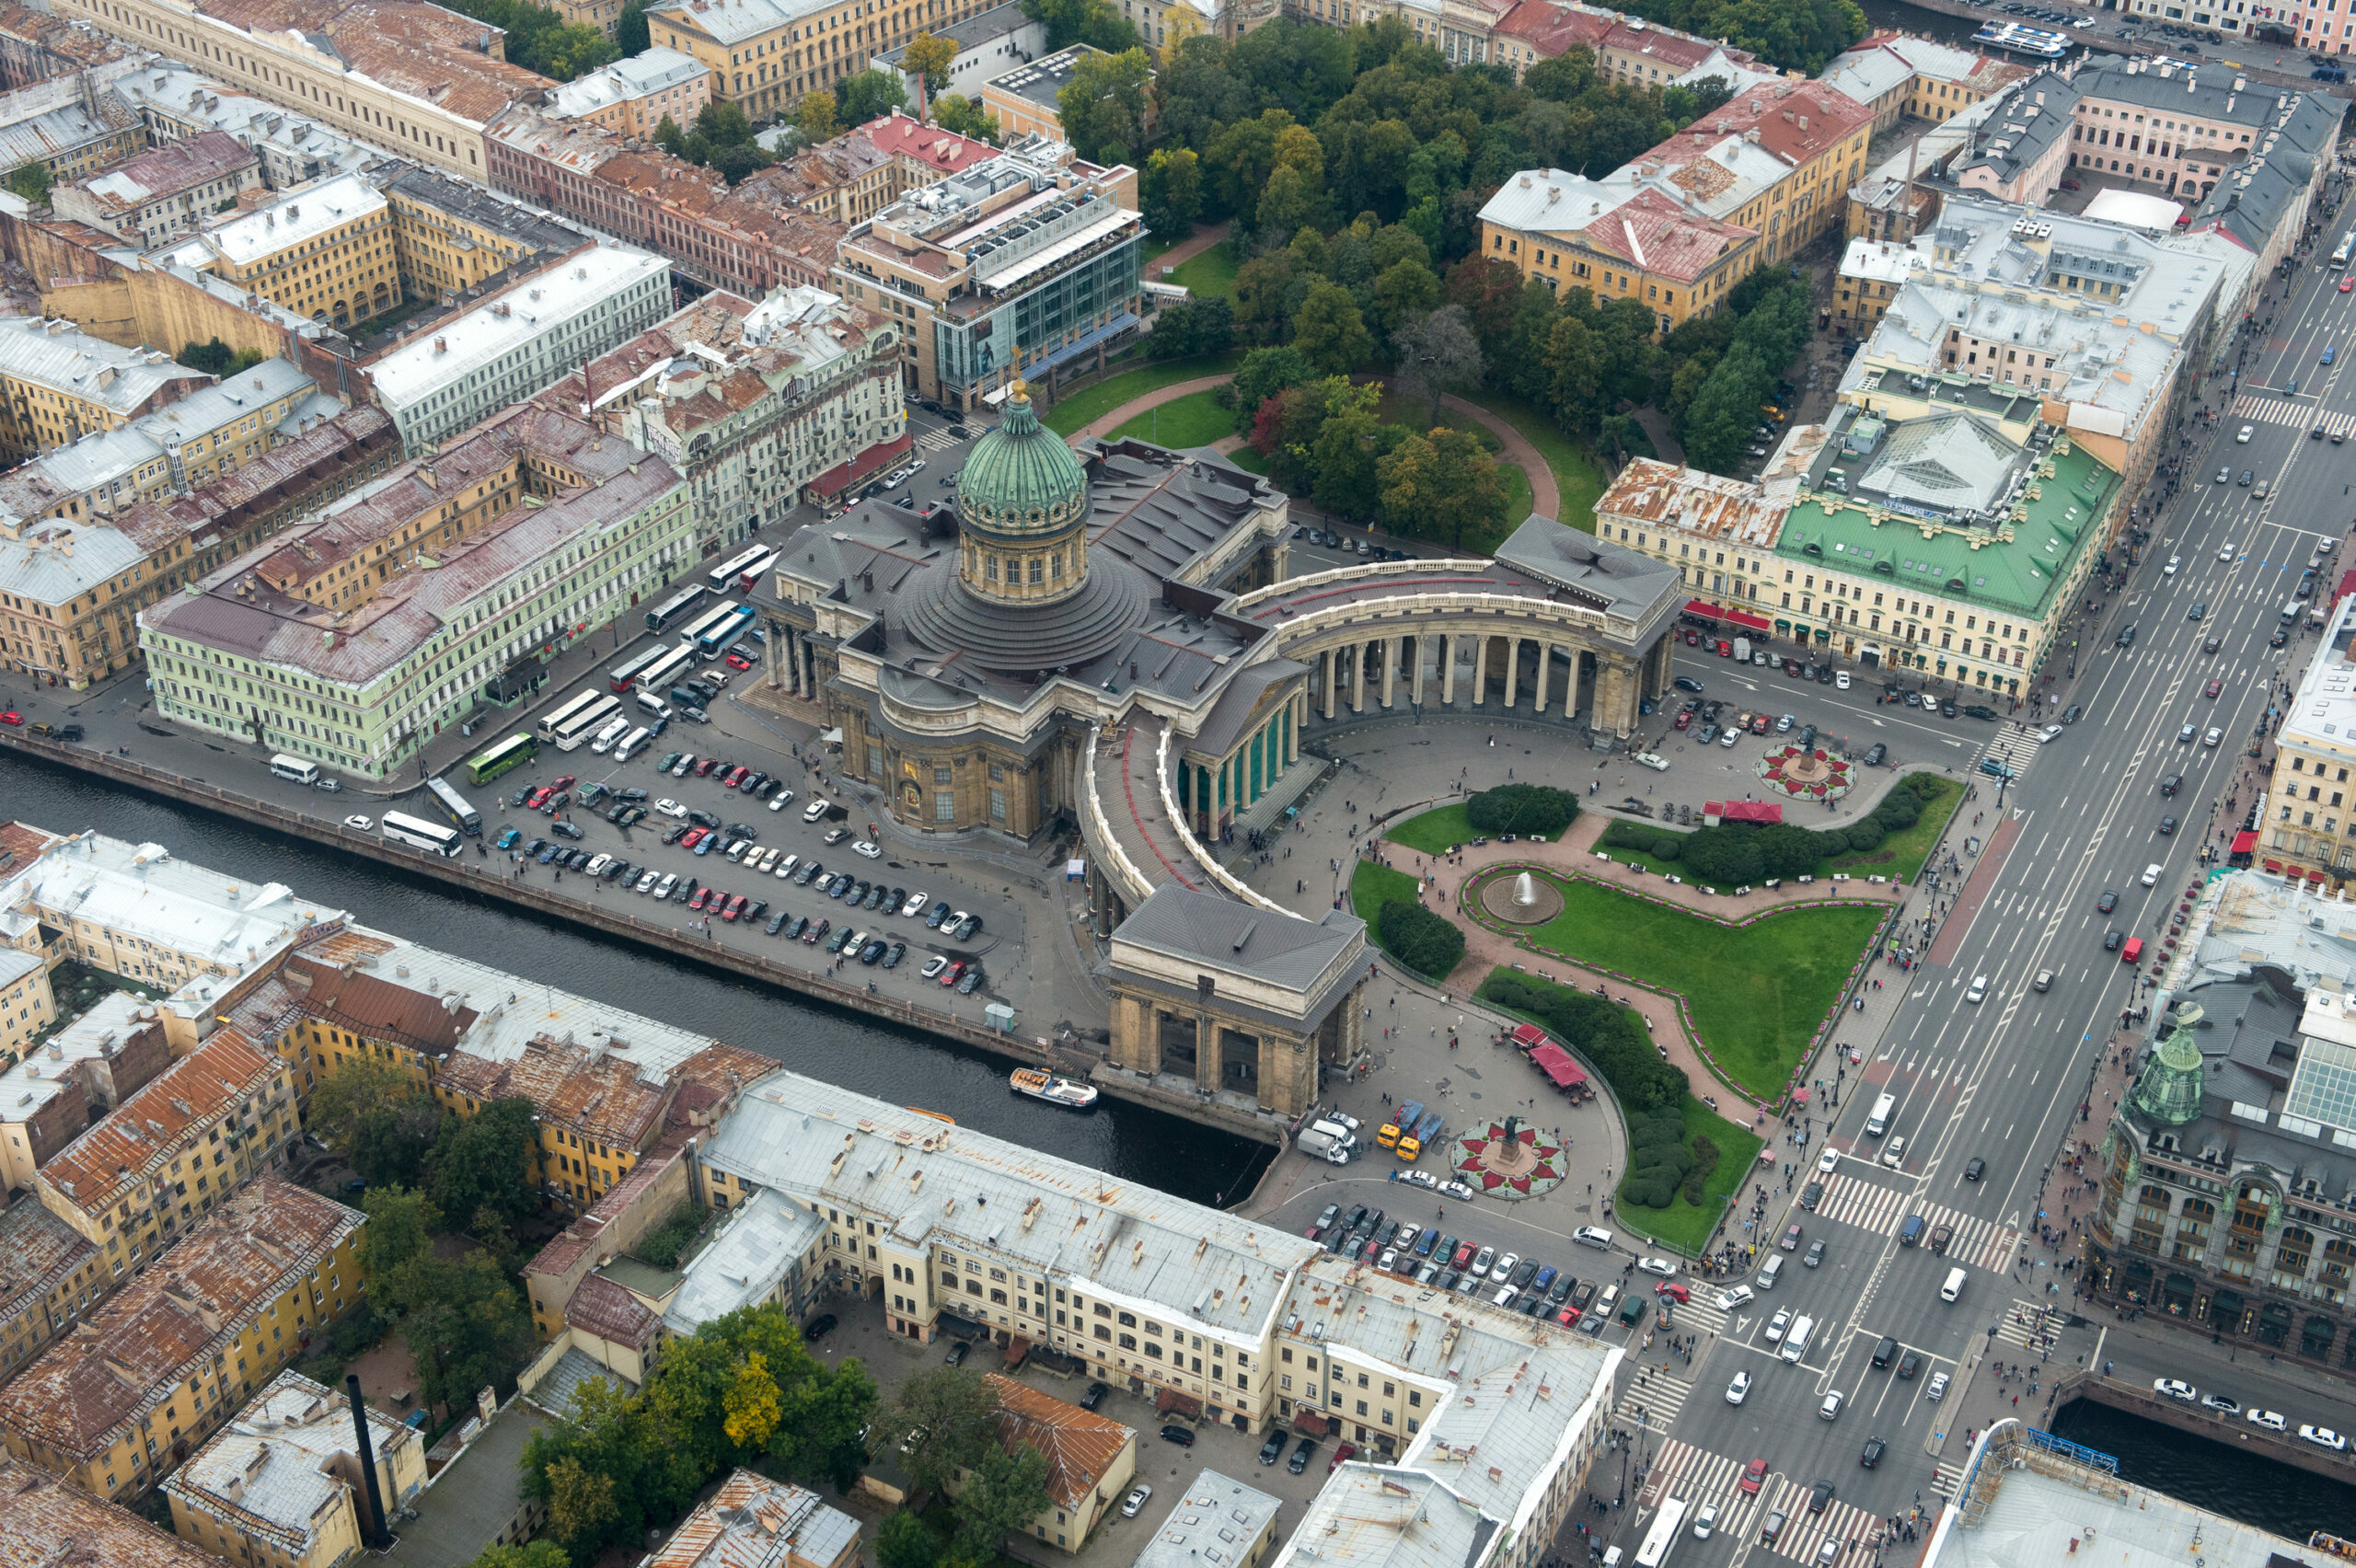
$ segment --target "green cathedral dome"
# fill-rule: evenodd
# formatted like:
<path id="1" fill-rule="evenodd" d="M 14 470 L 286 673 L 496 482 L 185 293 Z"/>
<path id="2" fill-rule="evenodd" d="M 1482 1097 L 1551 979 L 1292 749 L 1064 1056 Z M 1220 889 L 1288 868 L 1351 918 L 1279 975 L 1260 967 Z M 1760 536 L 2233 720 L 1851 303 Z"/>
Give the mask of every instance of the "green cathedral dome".
<path id="1" fill-rule="evenodd" d="M 2203 1018 L 2203 1009 L 2195 1004 L 2184 1003 L 2176 1008 L 2172 1027 L 2159 1046 L 2150 1054 L 2129 1099 L 2132 1105 L 2159 1124 L 2182 1126 L 2200 1117 L 2204 1064 L 2192 1031 Z"/>
<path id="2" fill-rule="evenodd" d="M 1010 393 L 1004 422 L 975 443 L 958 477 L 956 490 L 961 529 L 1002 540 L 1025 542 L 1073 532 L 1087 516 L 1087 479 L 1081 465 L 1064 440 L 1040 424 L 1022 383 L 1017 381 Z"/>

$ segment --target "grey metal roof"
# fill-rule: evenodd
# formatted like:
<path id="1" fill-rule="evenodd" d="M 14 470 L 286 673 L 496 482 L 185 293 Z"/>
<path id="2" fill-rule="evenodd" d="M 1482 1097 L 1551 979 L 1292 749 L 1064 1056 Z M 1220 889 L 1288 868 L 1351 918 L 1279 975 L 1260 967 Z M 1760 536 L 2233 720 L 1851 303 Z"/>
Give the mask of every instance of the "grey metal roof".
<path id="1" fill-rule="evenodd" d="M 1456 1493 L 1439 1478 L 1423 1470 L 1351 1460 L 1332 1476 L 1313 1500 L 1288 1543 L 1275 1561 L 1275 1568 L 1290 1568 L 1299 1560 L 1313 1559 L 1318 1564 L 1346 1563 L 1355 1568 L 1477 1568 L 1490 1557 L 1504 1522 Z"/>
<path id="2" fill-rule="evenodd" d="M 603 1365 L 575 1345 L 568 1349 L 525 1396 L 538 1409 L 566 1420 L 574 1419 L 579 1393 L 586 1382 L 602 1381 L 622 1395 L 635 1394 L 638 1387 L 630 1379 Z"/>
<path id="3" fill-rule="evenodd" d="M 124 348 L 82 331 L 71 322 L 31 318 L 0 321 L 0 365 L 13 375 L 100 405 L 127 417 L 174 378 L 199 378 L 204 374 L 179 364 L 160 351 Z"/>
<path id="4" fill-rule="evenodd" d="M 1306 990 L 1326 974 L 1336 955 L 1365 938 L 1365 922 L 1335 910 L 1317 923 L 1277 916 L 1237 901 L 1165 882 L 1116 928 L 1114 939 L 1181 959 L 1248 972 L 1258 979 L 1292 989 Z"/>
<path id="5" fill-rule="evenodd" d="M 1231 1477 L 1206 1468 L 1189 1482 L 1156 1530 L 1153 1539 L 1136 1557 L 1131 1568 L 1238 1568 L 1263 1530 L 1271 1526 L 1281 1505 L 1281 1500 Z"/>
<path id="6" fill-rule="evenodd" d="M 1533 514 L 1523 522 L 1496 552 L 1497 561 L 1569 591 L 1616 617 L 1640 618 L 1683 581 L 1677 568 L 1552 519 Z"/>
<path id="7" fill-rule="evenodd" d="M 826 1227 L 816 1214 L 774 1191 L 765 1189 L 748 1197 L 687 1265 L 681 1284 L 663 1319 L 666 1330 L 687 1336 L 706 1323 L 735 1310 L 770 1299 L 802 1257 L 818 1244 Z"/>

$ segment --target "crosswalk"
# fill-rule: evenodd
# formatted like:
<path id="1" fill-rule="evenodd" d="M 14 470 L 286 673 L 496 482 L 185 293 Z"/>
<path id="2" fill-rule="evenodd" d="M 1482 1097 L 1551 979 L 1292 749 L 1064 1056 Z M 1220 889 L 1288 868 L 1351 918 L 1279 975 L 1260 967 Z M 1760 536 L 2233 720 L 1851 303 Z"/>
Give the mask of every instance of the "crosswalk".
<path id="1" fill-rule="evenodd" d="M 2032 1348 L 2044 1333 L 2050 1316 L 2049 1309 L 2043 1303 L 2015 1297 L 2012 1306 L 1996 1326 L 1998 1339 L 2025 1348 Z"/>
<path id="2" fill-rule="evenodd" d="M 1772 1512 L 1784 1516 L 1781 1532 L 1769 1551 L 1801 1562 L 1831 1562 L 1840 1568 L 1868 1568 L 1874 1558 L 1872 1541 L 1883 1524 L 1882 1518 L 1835 1496 L 1821 1514 L 1809 1514 L 1808 1504 L 1814 1482 L 1771 1474 L 1758 1496 L 1743 1495 L 1738 1484 L 1747 1459 L 1719 1455 L 1678 1439 L 1661 1445 L 1637 1496 L 1639 1510 L 1651 1511 L 1673 1496 L 1688 1504 L 1690 1514 L 1710 1505 L 1719 1509 L 1715 1531 L 1732 1540 L 1753 1539 Z M 1822 1544 L 1829 1538 L 1840 1543 L 1832 1558 L 1820 1558 Z"/>
<path id="3" fill-rule="evenodd" d="M 959 440 L 951 434 L 946 427 L 931 427 L 920 431 L 917 436 L 915 444 L 919 451 L 943 451 L 960 444 Z"/>
<path id="4" fill-rule="evenodd" d="M 1671 1440 L 1662 1445 L 1639 1494 L 1639 1507 L 1653 1508 L 1671 1495 L 1684 1500 L 1696 1508 L 1714 1502 L 1721 1508 L 1721 1528 L 1734 1528 L 1735 1521 L 1727 1517 L 1740 1496 L 1736 1488 L 1745 1461 L 1715 1454 L 1680 1440 Z"/>
<path id="5" fill-rule="evenodd" d="M 1692 1383 L 1655 1368 L 1631 1378 L 1623 1386 L 1613 1413 L 1614 1424 L 1626 1430 L 1641 1425 L 1656 1433 L 1665 1432 L 1674 1424 L 1692 1389 Z"/>
<path id="6" fill-rule="evenodd" d="M 1933 1488 L 1951 1500 L 1958 1495 L 1962 1484 L 1964 1472 L 1961 1464 L 1943 1461 L 1935 1465 Z"/>
<path id="7" fill-rule="evenodd" d="M 2019 1242 L 2018 1230 L 1935 1204 L 1916 1204 L 1908 1193 L 1836 1171 L 1822 1178 L 1827 1187 L 1816 1211 L 1818 1218 L 1850 1225 L 1881 1235 L 1895 1234 L 1909 1214 L 1920 1214 L 1924 1221 L 1923 1245 L 1928 1246 L 1932 1233 L 1944 1225 L 1953 1231 L 1946 1254 L 1958 1262 L 1993 1273 L 2006 1272 L 2016 1254 Z"/>
<path id="8" fill-rule="evenodd" d="M 2343 413 L 2320 413 L 2315 409 L 2288 399 L 2245 395 L 2235 401 L 2232 417 L 2240 421 L 2266 422 L 2310 430 L 2320 424 L 2327 433 L 2356 434 L 2356 418 Z"/>
<path id="9" fill-rule="evenodd" d="M 2043 748 L 2035 731 L 2019 729 L 2005 723 L 1992 741 L 1983 757 L 1994 759 L 2009 769 L 2015 781 L 2024 776 Z"/>
<path id="10" fill-rule="evenodd" d="M 1874 1562 L 1875 1552 L 1871 1543 L 1883 1523 L 1879 1516 L 1835 1497 L 1820 1516 L 1807 1512 L 1812 1482 L 1781 1479 L 1762 1492 L 1766 1511 L 1783 1511 L 1788 1521 L 1771 1550 L 1779 1555 L 1803 1562 L 1836 1564 L 1838 1568 L 1860 1568 Z M 1832 1557 L 1821 1556 L 1822 1544 L 1829 1539 L 1842 1543 Z"/>

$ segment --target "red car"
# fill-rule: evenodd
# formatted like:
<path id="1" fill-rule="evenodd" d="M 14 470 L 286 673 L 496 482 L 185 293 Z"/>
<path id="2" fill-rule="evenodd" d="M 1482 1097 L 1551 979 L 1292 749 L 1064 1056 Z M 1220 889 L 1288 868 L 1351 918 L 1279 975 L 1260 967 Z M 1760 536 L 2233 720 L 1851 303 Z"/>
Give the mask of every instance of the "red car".
<path id="1" fill-rule="evenodd" d="M 1752 732 L 1757 734 L 1766 734 L 1770 728 L 1770 721 L 1766 713 L 1762 712 L 1754 716 L 1751 725 Z"/>
<path id="2" fill-rule="evenodd" d="M 1693 721 L 1693 713 L 1690 710 L 1680 711 L 1675 720 L 1673 727 L 1680 732 L 1690 728 Z"/>
<path id="3" fill-rule="evenodd" d="M 1681 1303 L 1689 1303 L 1691 1299 L 1689 1287 L 1681 1282 L 1661 1281 L 1655 1286 L 1657 1295 Z"/>
<path id="4" fill-rule="evenodd" d="M 576 775 L 565 774 L 560 776 L 551 782 L 549 788 L 560 790 L 571 789 L 577 781 Z"/>
<path id="5" fill-rule="evenodd" d="M 2204 689 L 2204 696 L 2209 698 L 2213 699 L 2220 696 L 2222 689 L 2222 680 L 2218 678 L 2212 678 L 2206 683 Z"/>
<path id="6" fill-rule="evenodd" d="M 704 837 L 709 836 L 710 830 L 699 827 L 689 830 L 679 841 L 679 847 L 684 850 L 691 851 Z"/>
<path id="7" fill-rule="evenodd" d="M 725 662 L 732 667 L 741 672 L 750 672 L 754 667 L 753 662 L 740 652 L 731 651 L 726 657 Z"/>
<path id="8" fill-rule="evenodd" d="M 1460 1245 L 1449 1262 L 1450 1266 L 1461 1271 L 1468 1266 L 1477 1252 L 1477 1244 L 1470 1242 L 1466 1242 Z"/>
<path id="9" fill-rule="evenodd" d="M 699 760 L 692 770 L 694 776 L 700 778 L 710 774 L 719 761 L 714 757 L 705 757 Z"/>
<path id="10" fill-rule="evenodd" d="M 749 895 L 738 894 L 730 898 L 722 916 L 724 921 L 732 923 L 737 921 L 749 901 Z"/>
<path id="11" fill-rule="evenodd" d="M 1740 1491 L 1746 1495 L 1759 1495 L 1768 1470 L 1768 1462 L 1762 1458 L 1752 1460 L 1745 1469 L 1738 1483 Z"/>
<path id="12" fill-rule="evenodd" d="M 740 786 L 745 779 L 750 776 L 751 768 L 742 766 L 737 766 L 726 777 L 719 781 L 723 788 L 733 790 Z"/>
<path id="13" fill-rule="evenodd" d="M 1698 631 L 1688 629 L 1683 635 L 1686 645 L 1698 647 L 1701 643 L 1701 637 Z"/>
<path id="14" fill-rule="evenodd" d="M 10 726 L 21 726 L 25 721 L 20 714 L 13 710 L 0 712 L 0 724 L 5 724 Z"/>
<path id="15" fill-rule="evenodd" d="M 1357 1451 L 1354 1444 L 1345 1441 L 1339 1445 L 1329 1462 L 1329 1474 L 1338 1470 L 1340 1465 L 1356 1457 Z"/>
<path id="16" fill-rule="evenodd" d="M 2343 277 L 2339 283 L 2339 293 L 2347 294 L 2356 287 L 2356 278 L 2350 278 Z"/>
<path id="17" fill-rule="evenodd" d="M 709 888 L 699 888 L 688 901 L 689 910 L 699 911 L 705 908 L 712 891 Z"/>
<path id="18" fill-rule="evenodd" d="M 525 801 L 526 809 L 537 811 L 556 793 L 555 786 L 543 786 L 535 790 Z"/>
<path id="19" fill-rule="evenodd" d="M 945 986 L 953 986 L 962 975 L 966 966 L 965 961 L 953 961 L 941 974 L 939 982 Z"/>

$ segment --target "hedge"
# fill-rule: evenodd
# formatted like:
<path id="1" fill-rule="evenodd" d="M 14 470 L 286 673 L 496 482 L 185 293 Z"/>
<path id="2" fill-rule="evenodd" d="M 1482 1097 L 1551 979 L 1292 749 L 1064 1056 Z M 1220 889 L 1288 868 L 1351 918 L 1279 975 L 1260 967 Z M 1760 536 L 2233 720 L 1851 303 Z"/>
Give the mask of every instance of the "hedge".
<path id="1" fill-rule="evenodd" d="M 1646 1112 L 1668 1112 L 1673 1120 L 1690 1086 L 1682 1071 L 1658 1055 L 1650 1038 L 1625 1007 L 1573 989 L 1510 972 L 1497 972 L 1483 983 L 1478 995 L 1497 1007 L 1538 1019 L 1558 1040 L 1580 1052 L 1608 1082 L 1630 1118 Z"/>
<path id="2" fill-rule="evenodd" d="M 1463 933 L 1456 925 L 1416 902 L 1406 899 L 1390 899 L 1381 905 L 1379 915 L 1379 938 L 1383 948 L 1397 962 L 1434 979 L 1445 979 L 1461 960 L 1466 947 Z"/>
<path id="3" fill-rule="evenodd" d="M 1870 814 L 1855 823 L 1815 832 L 1791 824 L 1725 824 L 1681 832 L 1616 819 L 1599 839 L 1601 847 L 1632 849 L 1663 862 L 1677 862 L 1691 879 L 1720 887 L 1755 885 L 1772 879 L 1788 879 L 1811 873 L 1821 862 L 1850 852 L 1870 853 L 1879 848 L 1888 836 L 1913 826 L 1924 811 L 1923 790 L 1934 795 L 1946 786 L 1935 775 L 1916 772 L 1894 786 Z"/>
<path id="4" fill-rule="evenodd" d="M 1465 802 L 1468 824 L 1479 834 L 1558 836 L 1576 816 L 1579 804 L 1575 791 L 1533 784 L 1508 784 L 1474 794 Z"/>

